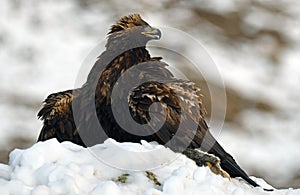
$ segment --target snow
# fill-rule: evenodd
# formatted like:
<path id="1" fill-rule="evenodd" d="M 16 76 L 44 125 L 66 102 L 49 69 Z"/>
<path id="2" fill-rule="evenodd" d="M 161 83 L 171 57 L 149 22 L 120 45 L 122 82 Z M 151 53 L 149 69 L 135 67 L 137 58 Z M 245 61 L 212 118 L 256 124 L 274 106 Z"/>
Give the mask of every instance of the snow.
<path id="1" fill-rule="evenodd" d="M 40 107 L 42 102 L 49 93 L 65 90 L 74 87 L 76 77 L 82 62 L 90 51 L 103 36 L 97 37 L 93 32 L 95 31 L 104 35 L 109 25 L 106 21 L 106 16 L 95 13 L 91 10 L 88 11 L 80 10 L 78 6 L 70 1 L 62 1 L 58 4 L 53 1 L 46 1 L 42 2 L 33 0 L 31 1 L 1 1 L 0 23 L 1 27 L 0 34 L 0 65 L 1 69 L 0 86 L 1 91 L 0 102 L 0 116 L 2 119 L 0 126 L 0 146 L 6 146 L 11 139 L 17 135 L 35 140 L 41 125 L 41 122 L 37 120 L 37 112 Z M 86 20 L 72 20 L 79 15 Z M 97 25 L 103 23 L 107 28 Z M 88 34 L 93 34 L 93 36 L 88 36 Z M 24 119 L 22 121 L 18 120 L 20 118 Z M 23 101 L 28 104 L 24 105 Z M 65 14 L 66 10 L 69 14 Z"/>
<path id="2" fill-rule="evenodd" d="M 300 194 L 300 190 L 285 189 L 268 192 L 259 187 L 251 187 L 242 180 L 236 179 L 227 179 L 213 173 L 206 167 L 197 167 L 193 161 L 180 154 L 176 154 L 164 147 L 155 143 L 142 141 L 141 144 L 135 143 L 119 143 L 111 139 L 106 140 L 103 144 L 97 145 L 90 148 L 86 148 L 67 142 L 59 143 L 55 138 L 47 141 L 37 143 L 27 149 L 16 149 L 11 152 L 8 165 L 4 164 L 0 164 L 0 195 L 11 194 L 20 194 L 24 195 L 29 194 L 101 194 L 105 195 L 120 194 L 158 194 L 165 195 L 200 194 L 229 194 L 233 195 L 248 194 L 290 194 Z M 154 174 L 161 185 L 157 185 L 146 176 L 146 169 L 135 170 L 119 169 L 104 163 L 107 159 L 98 159 L 102 156 L 95 156 L 95 151 L 101 152 L 105 151 L 116 156 L 126 164 L 140 164 L 141 168 L 145 163 L 139 160 L 139 155 L 153 150 L 157 151 L 148 156 L 148 161 L 152 162 L 158 157 L 169 156 L 168 163 L 150 170 Z M 129 158 L 119 147 L 131 151 L 139 152 L 137 156 Z M 266 188 L 271 188 L 261 178 L 250 177 Z M 128 175 L 124 182 L 120 182 L 117 178 L 127 173 Z M 157 166 L 154 162 L 152 166 Z"/>
<path id="3" fill-rule="evenodd" d="M 0 4 L 0 91 L 0 147 L 6 147 L 16 135 L 36 141 L 42 123 L 37 119 L 36 115 L 41 106 L 42 102 L 48 94 L 55 92 L 73 88 L 79 70 L 83 62 L 93 48 L 102 41 L 110 25 L 119 17 L 134 12 L 140 12 L 143 18 L 154 26 L 167 26 L 183 30 L 201 42 L 217 65 L 227 87 L 235 90 L 245 97 L 269 103 L 277 110 L 271 113 L 262 112 L 255 109 L 245 111 L 239 117 L 242 128 L 226 123 L 218 140 L 238 161 L 249 172 L 258 173 L 271 183 L 278 186 L 289 186 L 299 175 L 300 156 L 298 150 L 300 146 L 299 137 L 300 89 L 299 91 L 300 60 L 299 21 L 300 17 L 299 10 L 300 5 L 299 1 L 285 2 L 285 10 L 292 16 L 290 20 L 268 15 L 257 9 L 248 11 L 245 23 L 251 25 L 252 29 L 247 26 L 243 30 L 253 34 L 265 26 L 282 30 L 292 44 L 280 57 L 279 63 L 275 65 L 263 57 L 262 53 L 266 52 L 275 42 L 268 38 L 236 45 L 236 50 L 217 42 L 214 34 L 210 32 L 209 27 L 196 25 L 191 29 L 187 19 L 194 16 L 182 1 L 177 8 L 161 9 L 162 2 L 151 3 L 131 1 L 118 7 L 119 2 L 115 0 L 104 2 L 98 5 L 83 8 L 78 5 L 79 1 L 63 0 L 58 2 L 49 0 L 43 1 L 34 0 L 22 1 L 2 0 Z M 193 0 L 188 6 L 202 6 L 217 12 L 225 13 L 237 10 L 237 5 L 229 0 L 223 1 L 214 0 L 200 4 Z M 47 192 L 48 187 L 42 186 L 35 189 L 35 193 Z M 115 187 L 111 183 L 103 184 L 107 189 Z M 21 185 L 17 180 L 8 184 L 17 186 Z M 181 49 L 193 54 L 199 51 L 189 51 L 187 47 Z M 171 60 L 167 63 L 176 66 L 176 60 Z M 167 53 L 163 53 L 158 56 L 168 57 Z M 7 169 L 1 167 L 1 174 Z M 153 189 L 149 194 L 158 192 Z M 93 61 L 88 61 L 91 66 Z M 97 193 L 97 187 L 93 193 Z"/>

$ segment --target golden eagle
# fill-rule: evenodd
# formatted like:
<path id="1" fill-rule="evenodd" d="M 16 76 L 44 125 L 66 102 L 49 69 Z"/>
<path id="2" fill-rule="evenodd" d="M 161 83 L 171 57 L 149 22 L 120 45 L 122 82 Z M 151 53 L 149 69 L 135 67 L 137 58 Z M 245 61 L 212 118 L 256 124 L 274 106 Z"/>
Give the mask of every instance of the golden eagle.
<path id="1" fill-rule="evenodd" d="M 51 94 L 45 99 L 43 107 L 37 115 L 45 122 L 37 141 L 43 141 L 48 139 L 55 138 L 59 141 L 70 141 L 85 147 L 94 145 L 102 142 L 108 137 L 112 138 L 119 142 L 140 142 L 140 140 L 155 141 L 161 144 L 170 143 L 170 148 L 180 152 L 197 161 L 197 151 L 201 150 L 217 156 L 220 160 L 220 166 L 232 177 L 241 177 L 253 186 L 258 186 L 237 164 L 231 155 L 224 150 L 210 133 L 204 118 L 205 110 L 202 104 L 200 89 L 192 82 L 175 78 L 170 71 L 166 68 L 167 64 L 161 61 L 160 57 L 152 58 L 146 48 L 147 41 L 161 38 L 161 32 L 157 29 L 152 27 L 141 18 L 138 13 L 121 18 L 110 30 L 105 50 L 98 58 L 90 72 L 84 85 L 80 88 Z M 103 136 L 99 136 L 100 125 L 103 131 Z M 178 128 L 184 129 L 177 135 Z M 128 123 L 132 120 L 137 123 Z M 128 128 L 135 131 L 129 132 Z M 137 129 L 136 124 L 140 124 Z"/>

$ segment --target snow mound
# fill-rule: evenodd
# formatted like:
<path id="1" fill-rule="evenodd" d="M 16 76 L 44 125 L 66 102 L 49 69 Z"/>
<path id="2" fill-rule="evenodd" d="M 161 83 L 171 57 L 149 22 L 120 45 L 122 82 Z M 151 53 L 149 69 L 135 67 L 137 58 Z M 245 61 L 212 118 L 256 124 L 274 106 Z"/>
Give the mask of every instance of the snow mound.
<path id="1" fill-rule="evenodd" d="M 164 147 L 155 143 L 150 143 L 143 141 L 139 144 L 135 143 L 119 143 L 109 138 L 105 143 L 93 147 L 89 149 L 78 146 L 69 142 L 60 143 L 54 139 L 44 142 L 37 143 L 25 150 L 15 149 L 10 155 L 9 165 L 0 164 L 0 195 L 13 194 L 30 194 L 34 195 L 67 194 L 99 194 L 106 195 L 122 194 L 169 195 L 196 194 L 230 194 L 234 195 L 245 194 L 300 194 L 300 190 L 287 189 L 283 190 L 275 190 L 272 192 L 267 192 L 260 188 L 254 188 L 246 184 L 244 181 L 236 179 L 229 180 L 214 174 L 206 167 L 199 167 L 191 160 L 180 154 L 176 154 L 176 158 L 174 158 L 175 153 Z M 131 151 L 137 151 L 144 152 L 159 148 L 157 153 L 150 153 L 155 161 L 158 157 L 165 158 L 172 158 L 170 162 L 152 170 L 146 171 L 134 171 L 114 168 L 95 156 L 94 151 L 104 151 L 112 156 L 118 156 L 119 161 L 121 158 L 124 164 L 140 163 L 139 159 L 133 159 L 117 147 L 125 148 Z M 271 187 L 262 180 L 253 177 L 251 178 L 266 188 Z M 141 159 L 140 164 L 145 162 Z"/>

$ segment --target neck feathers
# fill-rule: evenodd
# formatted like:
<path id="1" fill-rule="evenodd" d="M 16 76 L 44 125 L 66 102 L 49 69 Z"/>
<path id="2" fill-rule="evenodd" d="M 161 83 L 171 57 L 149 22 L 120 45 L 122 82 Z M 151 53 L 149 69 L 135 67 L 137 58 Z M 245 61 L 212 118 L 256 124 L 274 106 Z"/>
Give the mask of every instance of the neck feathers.
<path id="1" fill-rule="evenodd" d="M 106 51 L 99 57 L 91 71 L 88 77 L 87 84 L 91 90 L 96 88 L 96 91 L 93 90 L 92 93 L 96 95 L 98 100 L 105 100 L 103 99 L 110 100 L 110 95 L 115 84 L 120 77 L 125 73 L 127 69 L 146 61 L 149 61 L 151 57 L 149 53 L 144 46 L 143 47 L 135 48 L 124 52 L 117 56 L 118 57 L 113 58 L 113 53 L 108 50 Z"/>

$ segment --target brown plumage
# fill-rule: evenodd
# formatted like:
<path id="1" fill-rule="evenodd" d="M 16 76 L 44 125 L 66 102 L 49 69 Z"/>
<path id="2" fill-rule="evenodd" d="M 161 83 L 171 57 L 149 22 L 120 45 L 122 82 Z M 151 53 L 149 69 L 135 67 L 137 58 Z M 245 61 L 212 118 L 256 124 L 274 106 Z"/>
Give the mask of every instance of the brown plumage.
<path id="1" fill-rule="evenodd" d="M 83 146 L 90 146 L 103 142 L 108 136 L 120 142 L 140 142 L 140 140 L 155 141 L 161 144 L 165 144 L 175 151 L 186 153 L 184 148 L 195 149 L 199 148 L 220 158 L 222 168 L 232 177 L 241 177 L 254 186 L 258 186 L 237 164 L 233 158 L 222 148 L 209 132 L 208 127 L 204 119 L 205 110 L 202 104 L 200 89 L 192 82 L 174 78 L 171 72 L 166 68 L 167 64 L 161 61 L 161 58 L 152 58 L 145 47 L 148 41 L 160 38 L 160 30 L 150 27 L 137 13 L 122 18 L 110 29 L 105 51 L 100 55 L 88 76 L 86 83 L 80 88 L 57 93 L 49 95 L 38 115 L 44 122 L 38 141 L 55 138 L 61 141 L 70 141 Z M 100 123 L 105 133 L 98 132 Z M 136 123 L 128 122 L 132 119 L 140 125 L 137 129 Z M 177 133 L 179 128 L 183 130 L 178 136 Z M 128 129 L 134 130 L 131 132 L 125 131 Z M 129 113 L 130 118 L 125 113 Z M 165 121 L 160 125 L 160 121 Z M 152 104 L 156 102 L 161 104 Z"/>

